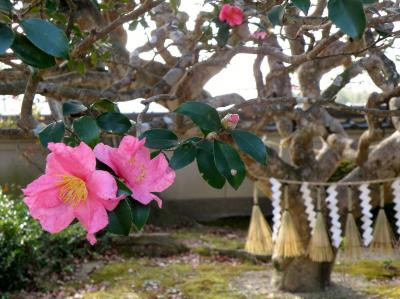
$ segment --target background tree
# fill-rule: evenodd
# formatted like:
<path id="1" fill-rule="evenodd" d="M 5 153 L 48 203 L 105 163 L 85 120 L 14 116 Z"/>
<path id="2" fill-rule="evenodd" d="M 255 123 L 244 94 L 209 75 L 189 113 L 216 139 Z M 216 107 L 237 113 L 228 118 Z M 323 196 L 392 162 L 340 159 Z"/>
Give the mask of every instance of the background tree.
<path id="1" fill-rule="evenodd" d="M 260 181 L 260 185 L 268 195 L 269 187 L 264 180 L 269 177 L 310 181 L 328 181 L 342 161 L 353 161 L 356 166 L 343 180 L 361 180 L 394 177 L 400 175 L 400 123 L 399 76 L 394 62 L 388 58 L 387 51 L 396 41 L 399 35 L 394 24 L 400 20 L 399 1 L 350 0 L 232 1 L 204 0 L 214 10 L 198 12 L 193 30 L 187 27 L 188 13 L 179 10 L 179 0 L 110 1 L 72 0 L 22 1 L 0 0 L 0 59 L 2 66 L 0 73 L 0 95 L 24 95 L 20 118 L 18 124 L 21 130 L 6 130 L 1 134 L 36 134 L 43 126 L 32 117 L 32 107 L 35 95 L 39 94 L 47 97 L 54 119 L 62 119 L 85 110 L 77 102 L 69 103 L 70 113 L 62 113 L 60 104 L 70 100 L 78 100 L 87 106 L 105 97 L 117 103 L 143 97 L 146 108 L 138 117 L 136 129 L 139 134 L 145 126 L 170 128 L 183 137 L 198 135 L 198 129 L 183 117 L 172 113 L 181 104 L 196 99 L 215 107 L 231 106 L 227 112 L 241 114 L 240 126 L 261 136 L 266 135 L 265 127 L 274 122 L 282 139 L 279 153 L 268 147 L 268 162 L 265 166 L 243 154 L 248 175 L 251 179 Z M 259 96 L 254 99 L 245 99 L 235 94 L 212 97 L 204 90 L 205 84 L 216 75 L 237 55 L 243 53 L 254 54 L 253 74 Z M 274 282 L 279 288 L 293 291 L 318 289 L 329 283 L 332 265 L 328 263 L 315 263 L 303 257 L 294 259 L 273 261 L 276 271 Z M 362 74 L 368 75 L 381 92 L 370 93 L 363 107 L 346 106 L 335 101 L 337 95 L 352 79 Z M 326 108 L 364 115 L 369 126 L 358 139 L 351 138 L 338 120 Z M 127 32 L 122 28 L 126 23 L 132 31 L 151 26 L 151 35 L 147 43 L 138 46 L 131 52 L 126 51 Z M 225 1 L 240 8 L 245 13 L 242 25 L 229 24 L 217 18 Z M 296 216 L 304 214 L 298 190 L 294 187 L 290 191 L 290 206 Z M 336 67 L 343 67 L 343 72 L 336 77 L 328 88 L 321 90 L 320 84 L 323 76 Z M 295 217 L 304 245 L 309 241 L 308 225 L 305 217 Z M 171 111 L 160 116 L 146 113 L 151 102 L 157 102 Z M 395 131 L 387 136 L 380 125 L 388 118 L 392 121 Z M 302 96 L 293 97 L 292 82 L 297 76 Z M 344 191 L 339 188 L 340 209 L 344 212 L 347 203 Z M 140 54 L 152 51 L 155 59 L 145 61 Z M 265 58 L 270 70 L 264 78 L 261 66 Z M 287 149 L 290 157 L 288 162 L 281 158 L 282 149 Z M 258 29 L 255 35 L 249 32 L 255 25 Z M 286 42 L 290 49 L 283 49 Z M 316 146 L 318 139 L 323 146 Z M 56 124 L 50 130 L 57 131 Z"/>

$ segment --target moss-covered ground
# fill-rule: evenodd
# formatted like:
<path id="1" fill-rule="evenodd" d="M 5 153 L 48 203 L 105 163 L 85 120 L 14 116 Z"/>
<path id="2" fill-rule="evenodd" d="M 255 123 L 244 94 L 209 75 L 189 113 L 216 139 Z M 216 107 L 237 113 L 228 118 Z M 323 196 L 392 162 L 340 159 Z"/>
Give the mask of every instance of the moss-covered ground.
<path id="1" fill-rule="evenodd" d="M 173 238 L 189 247 L 189 251 L 174 256 L 164 257 L 157 257 L 117 256 L 107 261 L 101 261 L 97 266 L 83 274 L 79 273 L 70 281 L 61 284 L 46 294 L 28 294 L 18 298 L 74 298 L 101 299 L 105 298 L 170 299 L 197 298 L 202 299 L 249 298 L 253 299 L 270 298 L 310 298 L 303 294 L 294 296 L 285 294 L 273 293 L 269 285 L 272 269 L 271 263 L 251 260 L 237 256 L 218 254 L 224 250 L 241 252 L 244 245 L 246 229 L 201 226 L 196 228 L 179 229 L 166 231 Z M 338 263 L 335 268 L 333 278 L 337 288 L 313 298 L 332 298 L 400 298 L 400 259 L 388 260 L 371 260 L 348 263 Z"/>

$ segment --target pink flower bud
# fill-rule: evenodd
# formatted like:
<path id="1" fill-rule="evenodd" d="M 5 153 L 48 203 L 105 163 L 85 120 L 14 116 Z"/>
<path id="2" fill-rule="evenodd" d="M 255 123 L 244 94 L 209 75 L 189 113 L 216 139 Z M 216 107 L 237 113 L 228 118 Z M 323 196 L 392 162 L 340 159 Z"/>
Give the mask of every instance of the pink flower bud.
<path id="1" fill-rule="evenodd" d="M 237 114 L 227 114 L 221 121 L 222 126 L 226 129 L 231 129 L 231 130 L 236 128 L 237 124 L 239 121 L 239 115 Z"/>
<path id="2" fill-rule="evenodd" d="M 266 39 L 268 35 L 267 32 L 263 31 L 259 31 L 255 32 L 251 35 L 253 39 L 258 40 L 262 40 Z"/>
<path id="3" fill-rule="evenodd" d="M 219 15 L 219 19 L 221 22 L 225 22 L 225 21 L 232 27 L 243 24 L 243 13 L 241 9 L 239 7 L 227 4 L 224 4 L 221 10 Z"/>
<path id="4" fill-rule="evenodd" d="M 216 140 L 218 138 L 218 134 L 215 132 L 209 132 L 211 133 L 207 134 L 206 139 L 212 141 L 212 140 Z"/>

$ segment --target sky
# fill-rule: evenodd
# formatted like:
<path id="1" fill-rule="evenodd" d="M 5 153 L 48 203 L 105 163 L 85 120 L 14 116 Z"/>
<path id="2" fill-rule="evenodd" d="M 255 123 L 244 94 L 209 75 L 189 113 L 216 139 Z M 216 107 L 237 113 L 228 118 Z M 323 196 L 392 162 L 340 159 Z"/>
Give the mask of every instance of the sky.
<path id="1" fill-rule="evenodd" d="M 206 84 L 205 89 L 214 96 L 231 93 L 237 93 L 247 99 L 253 98 L 257 96 L 255 83 L 252 69 L 255 56 L 247 54 L 240 54 L 235 56 L 227 66 L 220 73 L 215 76 Z M 211 10 L 212 6 L 202 6 L 203 0 L 182 0 L 180 10 L 190 13 L 187 25 L 190 30 L 194 25 L 194 20 L 200 10 Z M 127 49 L 131 51 L 146 42 L 151 30 L 139 28 L 133 32 L 128 30 L 128 36 Z M 367 91 L 367 92 L 378 91 L 368 76 L 362 75 L 352 80 L 350 84 L 345 88 L 354 92 Z M 8 97 L 0 101 L 0 114 L 8 115 L 13 114 L 19 114 L 21 103 L 21 96 L 12 98 Z M 119 104 L 122 112 L 140 112 L 144 106 L 140 104 L 140 99 Z M 322 89 L 330 85 L 334 78 L 343 70 L 340 67 L 333 70 L 324 76 L 321 82 Z M 36 102 L 37 106 L 41 113 L 46 114 L 50 113 L 47 103 L 42 96 L 36 96 Z M 161 112 L 166 110 L 164 108 L 156 104 L 151 104 L 149 112 Z M 141 56 L 143 59 L 151 59 L 154 53 L 150 52 Z M 265 60 L 262 69 L 265 76 L 268 72 L 268 67 Z M 391 58 L 395 58 L 397 47 L 389 52 Z M 288 49 L 288 43 L 283 41 L 282 45 L 284 49 Z M 296 85 L 297 80 L 294 74 L 292 82 Z M 255 25 L 249 29 L 255 31 Z"/>

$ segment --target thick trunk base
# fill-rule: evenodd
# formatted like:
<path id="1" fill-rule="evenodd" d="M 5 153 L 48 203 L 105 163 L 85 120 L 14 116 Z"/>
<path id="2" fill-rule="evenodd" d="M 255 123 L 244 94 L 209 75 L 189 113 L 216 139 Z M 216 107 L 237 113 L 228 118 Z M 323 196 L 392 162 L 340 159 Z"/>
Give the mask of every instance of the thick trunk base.
<path id="1" fill-rule="evenodd" d="M 272 284 L 275 289 L 292 292 L 314 292 L 324 290 L 330 283 L 330 277 L 333 265 L 333 263 L 316 263 L 305 257 L 300 257 L 300 258 L 281 260 L 275 259 L 273 262 L 275 268 L 272 280 Z"/>

